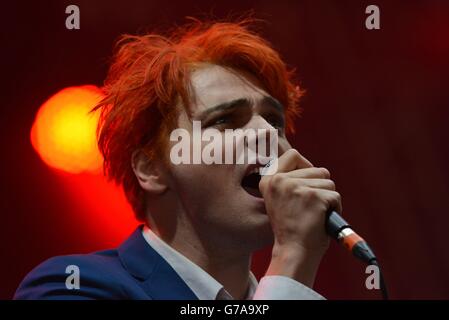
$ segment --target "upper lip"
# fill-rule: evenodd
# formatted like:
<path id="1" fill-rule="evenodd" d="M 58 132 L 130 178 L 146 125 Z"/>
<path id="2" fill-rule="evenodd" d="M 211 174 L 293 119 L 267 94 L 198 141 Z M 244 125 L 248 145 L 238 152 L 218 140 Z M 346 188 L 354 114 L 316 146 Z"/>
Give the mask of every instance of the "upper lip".
<path id="1" fill-rule="evenodd" d="M 242 180 L 252 172 L 255 168 L 259 168 L 264 167 L 262 164 L 258 163 L 254 164 L 251 164 L 247 166 L 241 179 Z"/>
<path id="2" fill-rule="evenodd" d="M 266 163 L 264 164 L 263 162 L 268 162 L 274 159 L 264 156 L 258 155 L 255 159 L 251 159 L 256 163 L 250 164 L 248 164 L 243 171 L 243 174 L 240 180 L 242 182 L 243 179 L 250 174 L 251 171 L 256 168 L 262 168 L 266 166 Z M 260 173 L 260 172 L 261 171 L 257 172 Z"/>

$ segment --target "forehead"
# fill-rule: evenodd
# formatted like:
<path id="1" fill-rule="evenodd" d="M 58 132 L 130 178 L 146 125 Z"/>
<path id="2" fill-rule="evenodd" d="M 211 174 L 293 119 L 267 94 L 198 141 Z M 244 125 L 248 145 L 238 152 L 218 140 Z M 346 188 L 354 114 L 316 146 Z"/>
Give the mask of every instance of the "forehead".
<path id="1" fill-rule="evenodd" d="M 269 95 L 266 91 L 262 89 L 259 81 L 250 75 L 220 66 L 211 64 L 205 64 L 196 69 L 191 73 L 192 103 L 192 111 L 193 113 L 207 109 L 219 104 L 235 99 L 246 98 L 252 100 L 257 100 Z"/>

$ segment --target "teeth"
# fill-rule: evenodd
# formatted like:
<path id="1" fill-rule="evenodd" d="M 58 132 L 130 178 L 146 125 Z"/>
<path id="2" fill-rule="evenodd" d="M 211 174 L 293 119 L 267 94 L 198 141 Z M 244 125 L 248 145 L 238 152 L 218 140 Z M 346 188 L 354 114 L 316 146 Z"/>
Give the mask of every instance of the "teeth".
<path id="1" fill-rule="evenodd" d="M 255 167 L 253 168 L 249 171 L 247 175 L 249 175 L 255 173 L 260 174 L 261 167 Z"/>

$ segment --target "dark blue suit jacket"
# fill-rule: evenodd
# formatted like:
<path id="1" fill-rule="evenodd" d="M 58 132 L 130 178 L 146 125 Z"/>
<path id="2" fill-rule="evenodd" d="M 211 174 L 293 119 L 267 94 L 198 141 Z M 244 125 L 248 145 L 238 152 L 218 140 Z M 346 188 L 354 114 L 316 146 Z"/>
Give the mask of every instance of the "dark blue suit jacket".
<path id="1" fill-rule="evenodd" d="M 60 256 L 49 259 L 38 266 L 25 277 L 15 293 L 14 299 L 134 299 L 193 300 L 198 299 L 195 295 L 167 262 L 147 243 L 142 234 L 142 227 L 139 227 L 118 249 L 96 252 L 92 254 Z M 75 265 L 79 267 L 80 273 L 80 289 L 67 290 L 65 282 L 68 276 L 65 272 L 68 265 Z"/>

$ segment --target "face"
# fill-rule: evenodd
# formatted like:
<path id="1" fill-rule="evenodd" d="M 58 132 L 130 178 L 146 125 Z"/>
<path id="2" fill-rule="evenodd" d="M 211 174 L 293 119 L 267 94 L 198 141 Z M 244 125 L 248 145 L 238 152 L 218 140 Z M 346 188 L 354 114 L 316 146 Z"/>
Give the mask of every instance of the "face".
<path id="1" fill-rule="evenodd" d="M 170 189 L 182 205 L 185 214 L 194 227 L 196 232 L 203 238 L 221 245 L 232 245 L 255 250 L 271 243 L 273 238 L 263 199 L 258 191 L 251 187 L 248 181 L 248 173 L 258 165 L 238 164 L 231 164 L 175 164 L 169 162 Z M 202 133 L 215 129 L 219 131 L 223 138 L 222 141 L 203 142 L 202 146 L 220 143 L 224 153 L 229 146 L 236 153 L 236 145 L 233 141 L 230 146 L 223 142 L 225 129 L 257 129 L 278 130 L 279 154 L 288 146 L 284 131 L 285 125 L 283 106 L 263 89 L 255 79 L 240 73 L 215 65 L 202 65 L 191 74 L 192 96 L 191 115 L 181 111 L 178 121 L 178 126 L 192 133 L 192 120 L 201 121 L 201 129 Z"/>

